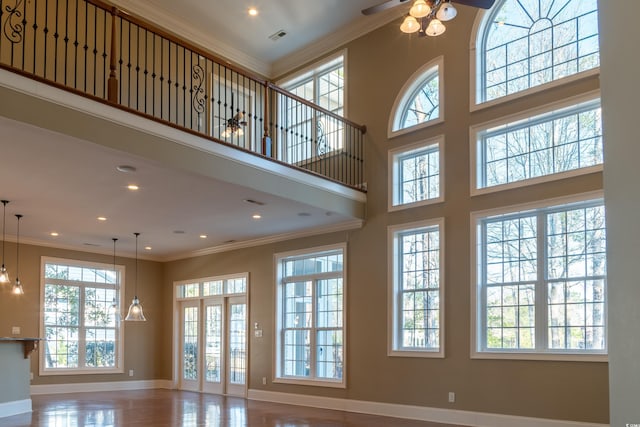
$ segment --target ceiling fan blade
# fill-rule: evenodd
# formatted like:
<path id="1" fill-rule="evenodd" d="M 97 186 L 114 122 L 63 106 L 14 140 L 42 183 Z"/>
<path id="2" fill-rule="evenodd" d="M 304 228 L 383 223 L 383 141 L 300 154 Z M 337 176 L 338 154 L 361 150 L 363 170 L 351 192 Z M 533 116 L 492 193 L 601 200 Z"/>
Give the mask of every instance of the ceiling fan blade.
<path id="1" fill-rule="evenodd" d="M 490 9 L 493 5 L 495 2 L 495 0 L 453 0 L 453 3 L 470 6 L 483 9 Z"/>
<path id="2" fill-rule="evenodd" d="M 389 0 L 385 2 L 365 9 L 361 11 L 363 15 L 371 15 L 388 9 L 399 5 L 406 2 L 408 0 Z"/>

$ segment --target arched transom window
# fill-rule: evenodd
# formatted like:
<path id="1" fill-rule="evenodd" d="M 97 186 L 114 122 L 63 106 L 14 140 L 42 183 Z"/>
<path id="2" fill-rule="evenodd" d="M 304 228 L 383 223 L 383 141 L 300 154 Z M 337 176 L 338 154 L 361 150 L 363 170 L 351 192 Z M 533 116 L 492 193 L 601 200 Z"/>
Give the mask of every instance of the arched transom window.
<path id="1" fill-rule="evenodd" d="M 424 126 L 442 119 L 441 110 L 441 95 L 442 87 L 441 78 L 442 58 L 438 58 L 419 69 L 407 82 L 401 90 L 395 103 L 391 118 L 390 134 L 403 133 L 408 130 Z"/>
<path id="2" fill-rule="evenodd" d="M 599 67 L 599 53 L 597 0 L 503 0 L 497 2 L 492 10 L 488 13 L 480 30 L 478 50 L 481 67 L 478 74 L 479 80 L 478 102 L 489 101 L 519 92 L 585 71 Z"/>

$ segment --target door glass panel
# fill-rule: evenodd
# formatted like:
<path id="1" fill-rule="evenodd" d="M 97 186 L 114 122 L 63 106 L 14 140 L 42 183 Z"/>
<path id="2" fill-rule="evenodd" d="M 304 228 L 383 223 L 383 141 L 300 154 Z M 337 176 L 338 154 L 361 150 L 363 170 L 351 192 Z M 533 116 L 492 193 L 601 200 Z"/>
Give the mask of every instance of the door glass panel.
<path id="1" fill-rule="evenodd" d="M 198 380 L 198 307 L 184 307 L 184 314 L 183 347 L 183 378 L 187 380 Z"/>
<path id="2" fill-rule="evenodd" d="M 222 337 L 222 307 L 219 305 L 206 306 L 206 325 L 205 338 L 206 342 L 205 357 L 205 381 L 219 383 L 221 379 L 220 369 L 222 365 L 221 361 Z"/>
<path id="3" fill-rule="evenodd" d="M 246 378 L 246 304 L 230 304 L 229 339 L 229 383 L 234 384 L 245 384 Z"/>

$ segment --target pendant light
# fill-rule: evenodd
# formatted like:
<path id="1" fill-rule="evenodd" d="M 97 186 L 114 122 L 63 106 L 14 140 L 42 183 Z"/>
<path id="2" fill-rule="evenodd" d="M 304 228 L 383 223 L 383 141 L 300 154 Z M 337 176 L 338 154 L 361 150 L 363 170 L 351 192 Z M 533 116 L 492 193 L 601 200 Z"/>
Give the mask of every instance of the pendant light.
<path id="1" fill-rule="evenodd" d="M 20 231 L 20 220 L 23 215 L 19 214 L 15 214 L 18 221 L 17 226 L 17 233 L 16 256 L 16 279 L 12 291 L 13 294 L 19 295 L 23 295 L 24 291 L 19 278 L 19 249 L 20 241 L 19 243 Z"/>
<path id="2" fill-rule="evenodd" d="M 138 298 L 137 293 L 138 271 L 138 236 L 141 234 L 136 232 L 134 234 L 136 238 L 135 266 L 135 277 L 134 298 L 129 308 L 127 316 L 125 317 L 125 321 L 147 321 L 143 313 L 143 309 Z"/>
<path id="3" fill-rule="evenodd" d="M 10 202 L 7 200 L 2 200 L 3 208 L 3 222 L 2 235 L 3 233 L 2 240 L 2 265 L 0 269 L 0 283 L 4 284 L 5 283 L 9 283 L 10 281 L 8 273 L 5 267 L 5 229 L 6 209 L 6 205 Z"/>

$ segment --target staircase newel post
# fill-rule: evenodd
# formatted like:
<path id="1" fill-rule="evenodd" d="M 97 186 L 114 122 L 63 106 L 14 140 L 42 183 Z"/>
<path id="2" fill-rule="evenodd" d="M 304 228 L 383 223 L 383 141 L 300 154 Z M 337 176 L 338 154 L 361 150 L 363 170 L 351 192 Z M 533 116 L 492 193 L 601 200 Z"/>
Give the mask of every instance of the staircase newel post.
<path id="1" fill-rule="evenodd" d="M 111 34 L 110 61 L 109 66 L 110 70 L 108 82 L 108 101 L 114 103 L 118 103 L 118 81 L 116 75 L 117 64 L 116 37 L 116 20 L 118 13 L 117 8 L 113 7 L 111 13 L 112 17 Z"/>

